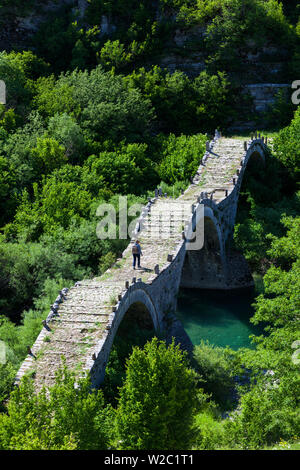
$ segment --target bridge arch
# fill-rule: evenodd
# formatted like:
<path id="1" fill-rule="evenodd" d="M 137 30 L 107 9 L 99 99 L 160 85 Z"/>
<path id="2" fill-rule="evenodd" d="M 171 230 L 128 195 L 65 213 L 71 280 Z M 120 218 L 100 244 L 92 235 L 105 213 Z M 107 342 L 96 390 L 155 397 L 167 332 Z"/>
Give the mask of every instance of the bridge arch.
<path id="1" fill-rule="evenodd" d="M 264 143 L 263 144 L 261 140 L 256 140 L 251 143 L 247 151 L 246 158 L 248 160 L 247 163 L 252 160 L 254 159 L 263 163 L 265 163 L 265 155 L 266 147 Z"/>
<path id="2" fill-rule="evenodd" d="M 97 358 L 92 364 L 86 364 L 86 368 L 90 370 L 92 386 L 98 388 L 104 379 L 105 374 L 105 370 L 114 341 L 124 317 L 128 314 L 133 313 L 134 309 L 137 309 L 137 316 L 142 313 L 144 322 L 146 320 L 148 327 L 150 327 L 150 318 L 155 331 L 159 331 L 161 326 L 160 318 L 149 293 L 147 292 L 145 284 L 139 282 L 134 284 L 128 289 L 120 302 L 111 322 L 109 329 L 103 339 L 99 341 Z"/>
<path id="3" fill-rule="evenodd" d="M 123 298 L 118 309 L 118 314 L 115 322 L 114 327 L 117 330 L 127 312 L 133 309 L 134 306 L 136 306 L 141 310 L 148 312 L 153 324 L 155 330 L 158 331 L 160 327 L 160 323 L 158 314 L 154 304 L 150 296 L 145 287 L 142 287 L 144 283 L 140 282 L 135 284 L 128 290 L 126 294 Z"/>
<path id="4" fill-rule="evenodd" d="M 242 162 L 242 166 L 240 178 L 239 177 L 237 187 L 238 193 L 240 191 L 244 177 L 248 169 L 253 166 L 257 168 L 262 168 L 265 164 L 265 157 L 266 147 L 264 143 L 260 140 L 256 140 L 251 143 Z"/>
<path id="5" fill-rule="evenodd" d="M 228 204 L 230 207 L 229 227 L 230 227 L 229 233 L 224 237 L 227 238 L 232 239 L 238 206 L 238 202 L 241 188 L 243 183 L 244 178 L 247 173 L 247 171 L 252 165 L 258 168 L 258 169 L 265 165 L 265 155 L 266 147 L 264 143 L 260 139 L 252 142 L 247 150 L 246 154 L 243 160 L 241 171 L 234 190 L 232 194 L 228 198 Z M 226 206 L 226 200 L 225 203 Z"/>

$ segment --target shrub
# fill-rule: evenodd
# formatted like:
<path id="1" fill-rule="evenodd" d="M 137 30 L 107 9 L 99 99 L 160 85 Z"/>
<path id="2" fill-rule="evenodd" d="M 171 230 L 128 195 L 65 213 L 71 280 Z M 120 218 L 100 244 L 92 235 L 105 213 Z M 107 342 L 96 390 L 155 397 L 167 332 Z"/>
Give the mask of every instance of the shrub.
<path id="1" fill-rule="evenodd" d="M 71 163 L 80 163 L 83 161 L 86 150 L 87 145 L 82 130 L 75 120 L 72 117 L 65 113 L 61 114 L 57 114 L 49 119 L 48 131 L 51 137 L 55 139 L 65 148 L 65 152 L 68 159 Z"/>
<path id="2" fill-rule="evenodd" d="M 57 247 L 49 245 L 47 247 L 37 243 L 0 243 L 0 258 L 1 274 L 0 278 L 1 290 L 0 304 L 2 311 L 5 311 L 7 315 L 17 317 L 24 308 L 29 308 L 32 304 L 32 299 L 43 293 L 44 283 L 47 278 L 57 279 L 79 279 L 88 274 L 87 270 L 78 266 L 76 255 L 66 253 Z"/>
<path id="3" fill-rule="evenodd" d="M 224 434 L 224 429 L 223 422 L 217 419 L 212 409 L 211 410 L 203 411 L 199 413 L 195 416 L 194 424 L 195 434 L 193 441 L 193 447 L 198 450 L 217 450 L 221 448 L 223 444 Z"/>
<path id="4" fill-rule="evenodd" d="M 232 400 L 232 394 L 234 387 L 234 383 L 231 370 L 232 370 L 230 356 L 227 350 L 223 348 L 212 346 L 207 342 L 201 341 L 200 345 L 195 346 L 194 351 L 194 356 L 195 366 L 200 375 L 203 388 L 205 392 L 211 394 L 213 400 L 222 406 L 228 406 Z M 235 354 L 232 351 L 231 354 Z"/>
<path id="5" fill-rule="evenodd" d="M 257 384 L 252 390 L 244 395 L 241 400 L 239 412 L 232 415 L 232 420 L 226 420 L 225 425 L 225 434 L 227 442 L 231 447 L 235 447 L 239 446 L 243 449 L 258 449 L 265 445 L 275 443 L 282 439 L 287 440 L 292 439 L 296 436 L 299 436 L 300 428 L 299 399 L 300 385 L 299 376 L 292 373 L 285 376 L 271 378 L 268 376 Z"/>
<path id="6" fill-rule="evenodd" d="M 57 374 L 55 386 L 50 387 L 48 394 L 45 389 L 36 393 L 31 378 L 25 377 L 19 387 L 12 392 L 10 400 L 7 406 L 7 414 L 0 414 L 0 449 L 11 450 L 39 449 L 41 450 L 106 449 L 108 444 L 108 429 L 111 418 L 111 410 L 104 407 L 104 401 L 101 391 L 92 390 L 88 379 L 76 379 L 73 373 L 64 368 Z"/>
<path id="7" fill-rule="evenodd" d="M 102 67 L 98 66 L 90 72 L 75 71 L 71 73 L 62 74 L 57 81 L 53 76 L 41 79 L 37 83 L 37 94 L 35 98 L 37 109 L 45 116 L 52 116 L 56 113 L 66 113 L 75 118 L 79 124 L 93 140 L 108 139 L 115 141 L 125 139 L 135 141 L 140 139 L 146 133 L 153 116 L 149 101 L 143 98 L 138 90 L 129 88 L 121 76 L 115 76 L 111 73 L 103 71 Z"/>
<path id="8" fill-rule="evenodd" d="M 165 71 L 156 66 L 149 71 L 141 68 L 124 79 L 129 82 L 131 87 L 139 88 L 145 97 L 150 100 L 155 110 L 159 127 L 163 132 L 172 132 L 176 134 L 184 133 L 189 135 L 193 133 L 212 131 L 219 126 L 222 120 L 222 127 L 227 124 L 229 116 L 228 111 L 234 107 L 232 100 L 233 92 L 229 98 L 229 92 L 230 88 L 228 80 L 225 74 L 219 72 L 214 75 L 210 75 L 205 71 L 201 73 L 193 80 L 188 78 L 183 72 L 177 71 L 172 74 Z"/>
<path id="9" fill-rule="evenodd" d="M 25 73 L 19 60 L 16 60 L 16 55 L 14 54 L 10 55 L 5 52 L 0 52 L 0 76 L 2 81 L 3 79 L 6 85 L 7 95 L 7 103 L 8 107 L 15 108 L 23 114 L 25 111 L 26 106 L 28 106 L 32 95 L 29 84 L 27 81 Z"/>
<path id="10" fill-rule="evenodd" d="M 220 10 L 208 27 L 206 41 L 209 55 L 209 66 L 212 71 L 223 70 L 231 73 L 233 72 L 242 73 L 243 60 L 249 52 L 261 49 L 267 43 L 272 43 L 281 48 L 283 44 L 292 51 L 296 38 L 295 32 L 290 26 L 283 12 L 282 4 L 275 0 L 228 0 L 220 2 Z"/>
<path id="11" fill-rule="evenodd" d="M 31 149 L 31 154 L 32 164 L 33 168 L 37 175 L 46 175 L 52 172 L 53 170 L 62 166 L 67 162 L 67 158 L 65 154 L 65 149 L 62 145 L 61 147 L 56 140 L 51 138 L 38 138 L 37 143 L 35 148 Z"/>
<path id="12" fill-rule="evenodd" d="M 121 441 L 120 447 L 127 450 L 134 449 L 184 449 L 188 446 L 193 413 L 196 401 L 195 374 L 188 368 L 185 356 L 173 342 L 169 347 L 155 338 L 151 342 L 147 343 L 143 350 L 136 347 L 127 362 L 126 377 L 124 385 L 120 391 L 120 399 L 116 417 L 117 435 Z"/>
<path id="13" fill-rule="evenodd" d="M 300 131 L 300 107 L 296 112 L 294 118 L 289 126 L 281 130 L 278 135 L 274 140 L 274 151 L 277 157 L 286 167 L 296 181 L 299 175 L 300 167 L 300 143 L 299 139 Z"/>
<path id="14" fill-rule="evenodd" d="M 179 137 L 176 137 L 172 134 L 167 137 L 161 136 L 162 160 L 158 168 L 158 172 L 161 179 L 167 183 L 174 184 L 178 181 L 184 181 L 195 175 L 200 163 L 205 150 L 205 146 L 206 136 L 200 134 L 189 137 L 183 135 Z"/>
<path id="15" fill-rule="evenodd" d="M 87 160 L 85 165 L 97 180 L 100 176 L 105 186 L 114 193 L 127 194 L 133 193 L 137 194 L 142 194 L 145 189 L 150 187 L 157 179 L 151 162 L 146 153 L 148 147 L 144 144 L 131 144 L 122 146 L 114 152 L 101 152 L 99 157 L 93 155 Z"/>

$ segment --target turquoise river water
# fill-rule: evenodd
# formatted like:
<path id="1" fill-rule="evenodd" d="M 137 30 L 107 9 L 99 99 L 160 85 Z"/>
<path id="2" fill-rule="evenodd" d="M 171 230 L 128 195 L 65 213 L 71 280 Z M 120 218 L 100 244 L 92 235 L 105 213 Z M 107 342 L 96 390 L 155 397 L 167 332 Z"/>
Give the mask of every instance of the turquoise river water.
<path id="1" fill-rule="evenodd" d="M 201 340 L 207 340 L 212 344 L 223 347 L 229 346 L 233 349 L 236 350 L 242 347 L 254 348 L 254 346 L 248 336 L 254 334 L 259 335 L 263 333 L 263 328 L 250 323 L 249 319 L 253 315 L 254 311 L 251 305 L 254 301 L 255 296 L 254 289 L 248 289 L 228 291 L 219 291 L 188 289 L 182 289 L 178 298 L 177 317 L 182 323 L 193 344 L 195 345 L 200 344 Z"/>

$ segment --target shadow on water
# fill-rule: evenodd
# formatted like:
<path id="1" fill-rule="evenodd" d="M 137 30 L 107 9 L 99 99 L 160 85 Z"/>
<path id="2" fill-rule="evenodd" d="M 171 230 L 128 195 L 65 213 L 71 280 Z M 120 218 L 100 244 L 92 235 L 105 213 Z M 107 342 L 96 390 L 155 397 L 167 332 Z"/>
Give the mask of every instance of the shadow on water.
<path id="1" fill-rule="evenodd" d="M 207 340 L 212 344 L 223 347 L 229 346 L 231 349 L 237 350 L 242 347 L 255 348 L 248 335 L 260 335 L 264 332 L 263 327 L 254 325 L 250 323 L 250 319 L 254 313 L 252 305 L 255 299 L 255 293 L 254 289 L 242 289 L 230 291 L 222 291 L 187 289 L 181 289 L 179 295 L 176 315 L 181 322 L 194 345 L 200 344 L 201 340 Z"/>

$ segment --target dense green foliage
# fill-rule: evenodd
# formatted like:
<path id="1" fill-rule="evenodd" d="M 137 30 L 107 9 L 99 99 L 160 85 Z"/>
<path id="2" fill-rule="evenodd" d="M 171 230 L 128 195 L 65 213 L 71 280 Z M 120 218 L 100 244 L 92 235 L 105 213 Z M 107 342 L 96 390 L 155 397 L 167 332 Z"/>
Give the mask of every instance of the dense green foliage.
<path id="1" fill-rule="evenodd" d="M 298 365 L 292 362 L 293 342 L 299 339 L 299 194 L 297 190 L 300 156 L 300 113 L 298 108 L 291 123 L 293 107 L 281 93 L 272 109 L 259 119 L 253 113 L 252 100 L 242 92 L 245 83 L 288 83 L 300 77 L 300 15 L 298 1 L 256 0 L 161 0 L 155 2 L 139 2 L 135 0 L 90 0 L 82 18 L 70 5 L 60 5 L 58 11 L 43 9 L 39 2 L 0 0 L 0 42 L 4 41 L 6 51 L 0 51 L 0 79 L 6 82 L 8 104 L 0 106 L 0 338 L 6 345 L 7 364 L 0 364 L 0 449 L 228 449 L 255 449 L 300 437 Z M 83 379 L 76 388 L 74 376 L 66 370 L 61 371 L 48 399 L 44 390 L 36 396 L 29 378 L 9 396 L 16 371 L 39 332 L 59 289 L 71 285 L 77 280 L 103 274 L 127 246 L 127 240 L 99 240 L 96 234 L 97 207 L 104 202 L 113 204 L 118 212 L 118 195 L 127 195 L 129 206 L 137 202 L 144 203 L 156 186 L 176 198 L 197 169 L 209 135 L 217 128 L 225 132 L 237 124 L 260 119 L 271 128 L 285 127 L 275 137 L 264 168 L 254 162 L 249 165 L 240 196 L 234 243 L 244 254 L 252 271 L 263 278 L 263 291 L 256 299 L 253 322 L 266 325 L 266 335 L 254 338 L 256 349 L 235 352 L 204 343 L 196 347 L 190 363 L 174 344 L 168 347 L 156 339 L 145 344 L 154 333 L 132 328 L 129 335 L 125 322 L 111 354 L 102 391 L 90 391 L 90 384 Z M 24 36 L 24 50 L 20 47 L 17 31 L 7 47 L 4 36 L 16 19 L 29 14 L 40 17 L 32 36 Z M 181 65 L 171 74 L 173 63 Z M 188 76 L 179 67 L 193 72 Z"/>
<path id="2" fill-rule="evenodd" d="M 57 376 L 56 384 L 52 387 L 48 397 L 45 389 L 36 394 L 30 377 L 25 378 L 23 383 L 13 391 L 8 405 L 7 414 L 0 414 L 0 449 L 11 450 L 41 450 L 106 449 L 108 442 L 108 429 L 112 414 L 110 408 L 104 407 L 104 401 L 101 391 L 90 390 L 90 384 L 88 380 L 83 380 L 75 387 L 75 376 L 63 368 Z"/>
<path id="3" fill-rule="evenodd" d="M 192 420 L 192 413 L 196 403 L 205 400 L 205 396 L 196 390 L 196 373 L 189 368 L 184 354 L 173 343 L 169 347 L 155 338 L 146 344 L 144 350 L 135 347 L 126 367 L 126 376 L 124 384 L 120 391 L 120 398 L 116 412 L 110 405 L 105 405 L 102 391 L 92 389 L 87 379 L 78 379 L 64 367 L 58 372 L 55 385 L 50 388 L 48 396 L 45 389 L 35 393 L 32 379 L 28 376 L 24 378 L 20 386 L 12 392 L 7 408 L 7 413 L 0 414 L 0 449 L 4 450 L 38 450 L 106 449 L 110 446 L 131 449 L 139 448 L 164 449 L 184 448 L 189 441 L 189 426 Z"/>
<path id="4" fill-rule="evenodd" d="M 295 114 L 295 116 L 290 125 L 280 131 L 280 132 L 274 143 L 274 150 L 279 159 L 284 165 L 288 170 L 290 174 L 294 179 L 298 181 L 300 168 L 300 144 L 299 140 L 300 130 L 300 109 L 298 109 Z"/>
<path id="5" fill-rule="evenodd" d="M 299 214 L 299 192 L 297 192 L 297 181 L 300 165 L 299 142 L 299 133 L 300 115 L 298 110 L 290 125 L 280 131 L 274 139 L 274 152 L 266 157 L 266 164 L 264 168 L 254 163 L 249 165 L 248 172 L 244 181 L 240 197 L 240 203 L 237 223 L 235 227 L 235 236 L 238 246 L 244 253 L 253 270 L 264 274 L 272 261 L 272 257 L 267 252 L 271 245 L 272 238 L 268 234 L 280 237 L 284 235 L 286 231 L 282 222 L 285 215 L 294 217 Z"/>
<path id="6" fill-rule="evenodd" d="M 187 363 L 180 349 L 173 344 L 167 348 L 164 342 L 159 343 L 155 338 L 151 343 L 147 343 L 143 351 L 135 347 L 127 363 L 126 378 L 124 385 L 120 392 L 120 400 L 116 418 L 117 434 L 121 441 L 121 449 L 170 449 L 185 448 L 189 441 L 189 434 L 188 430 L 191 422 L 196 400 L 195 374 L 192 370 L 187 368 Z"/>
<path id="7" fill-rule="evenodd" d="M 291 124 L 280 132 L 274 141 L 274 155 L 270 156 L 264 173 L 264 180 L 251 179 L 244 187 L 247 200 L 251 205 L 250 213 L 246 218 L 243 210 L 238 211 L 241 223 L 236 229 L 236 242 L 244 247 L 249 240 L 251 249 L 244 253 L 254 268 L 264 274 L 264 292 L 256 298 L 255 313 L 251 321 L 254 323 L 263 322 L 266 326 L 267 335 L 255 338 L 258 348 L 254 351 L 241 351 L 239 355 L 243 366 L 252 372 L 253 383 L 241 398 L 240 411 L 233 420 L 226 423 L 226 436 L 232 436 L 229 446 L 235 445 L 245 448 L 259 448 L 267 444 L 277 442 L 281 439 L 292 439 L 299 436 L 299 366 L 292 361 L 293 349 L 292 344 L 299 339 L 299 249 L 300 245 L 299 232 L 299 194 L 296 190 L 295 182 L 299 169 L 300 160 L 297 148 L 299 113 L 297 112 Z M 287 145 L 286 135 L 290 135 L 290 140 L 295 143 L 294 147 Z M 270 179 L 265 173 L 270 172 Z"/>
<path id="8" fill-rule="evenodd" d="M 228 420 L 225 424 L 225 440 L 227 440 L 229 446 L 235 446 L 244 449 L 256 449 L 261 448 L 265 443 L 269 444 L 277 442 L 281 439 L 292 439 L 299 436 L 300 429 L 299 408 L 299 399 L 300 383 L 298 374 L 292 373 L 291 375 L 287 373 L 277 379 L 267 377 L 263 380 L 259 381 L 252 390 L 243 396 L 240 403 L 241 411 L 232 421 Z"/>
<path id="9" fill-rule="evenodd" d="M 171 129 L 177 134 L 181 132 L 186 134 L 195 133 L 203 129 L 210 132 L 219 126 L 221 119 L 223 128 L 229 125 L 234 120 L 238 107 L 238 101 L 233 97 L 238 91 L 237 87 L 231 85 L 225 73 L 209 74 L 205 71 L 200 73 L 195 79 L 190 79 L 182 72 L 176 71 L 172 74 L 168 73 L 155 65 L 151 70 L 147 71 L 143 68 L 136 70 L 126 78 L 130 86 L 137 87 L 146 98 L 150 100 L 155 110 L 160 128 L 165 131 Z M 243 103 L 245 99 L 239 97 Z"/>
<path id="10" fill-rule="evenodd" d="M 210 394 L 213 400 L 225 408 L 229 406 L 230 408 L 231 395 L 234 388 L 234 383 L 233 379 L 230 352 L 225 351 L 227 349 L 215 347 L 202 341 L 200 345 L 194 347 L 194 355 L 195 367 L 201 377 L 202 385 L 206 392 Z"/>

